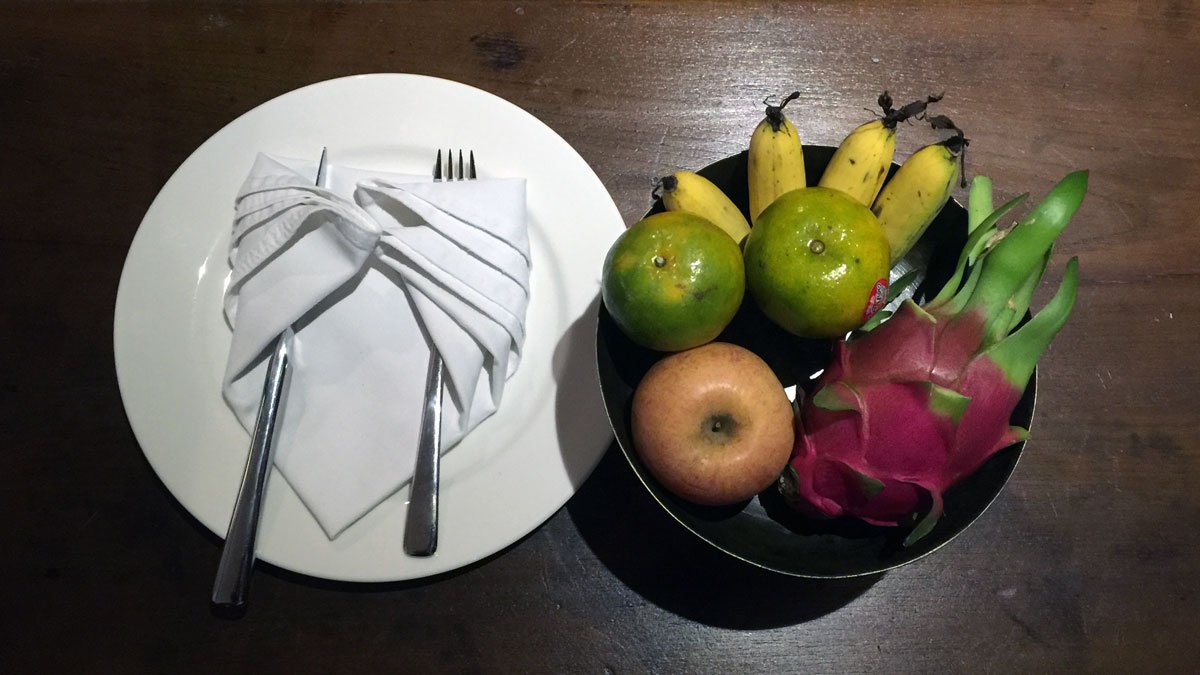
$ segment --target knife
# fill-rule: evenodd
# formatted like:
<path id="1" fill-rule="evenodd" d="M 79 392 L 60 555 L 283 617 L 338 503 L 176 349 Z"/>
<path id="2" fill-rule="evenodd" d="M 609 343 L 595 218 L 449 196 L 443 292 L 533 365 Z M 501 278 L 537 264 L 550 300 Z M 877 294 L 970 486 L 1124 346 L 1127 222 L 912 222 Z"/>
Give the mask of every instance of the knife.
<path id="1" fill-rule="evenodd" d="M 294 333 L 290 325 L 275 341 L 268 363 L 263 389 L 241 485 L 235 503 L 213 587 L 212 602 L 218 606 L 228 608 L 241 608 L 245 606 L 252 569 L 256 559 L 255 546 L 259 521 L 272 461 L 272 453 L 276 437 L 276 427 L 290 382 L 289 363 L 293 345 Z M 322 186 L 325 178 L 327 153 L 323 148 L 318 166 L 315 185 Z"/>

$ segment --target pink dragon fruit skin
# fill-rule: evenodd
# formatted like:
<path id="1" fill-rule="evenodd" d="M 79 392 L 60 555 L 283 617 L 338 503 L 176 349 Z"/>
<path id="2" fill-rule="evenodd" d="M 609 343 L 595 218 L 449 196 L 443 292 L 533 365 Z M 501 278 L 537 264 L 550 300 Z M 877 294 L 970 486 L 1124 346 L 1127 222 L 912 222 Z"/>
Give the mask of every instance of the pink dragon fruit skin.
<path id="1" fill-rule="evenodd" d="M 1041 312 L 1011 334 L 1028 307 L 1030 297 L 1045 268 L 1052 244 L 1081 203 L 1086 187 L 1086 171 L 1068 175 L 1027 218 L 1001 239 L 995 233 L 995 222 L 1023 196 L 983 218 L 974 210 L 968 226 L 972 233 L 948 287 L 923 308 L 907 300 L 895 314 L 851 340 L 836 343 L 833 358 L 797 417 L 796 447 L 782 481 L 783 492 L 793 506 L 809 514 L 829 517 L 852 516 L 876 525 L 892 526 L 919 521 L 905 543 L 910 544 L 931 531 L 942 511 L 942 494 L 954 483 L 978 469 L 994 453 L 1026 437 L 1027 430 L 1009 426 L 1009 419 L 1040 356 L 1071 313 L 1077 285 L 1077 260 L 1071 259 L 1057 294 Z M 990 206 L 990 182 L 978 179 L 971 197 Z"/>
<path id="2" fill-rule="evenodd" d="M 898 313 L 862 339 L 835 346 L 836 368 L 827 369 L 817 387 L 840 400 L 832 404 L 824 397 L 802 408 L 801 430 L 791 464 L 796 471 L 798 491 L 825 516 L 853 515 L 876 525 L 895 525 L 920 510 L 925 502 L 932 500 L 932 511 L 939 513 L 943 490 L 977 469 L 990 455 L 1022 438 L 1020 432 L 1010 428 L 1007 421 L 1024 391 L 1008 383 L 1002 371 L 985 356 L 972 359 L 956 381 L 933 377 L 928 356 L 936 345 L 935 325 L 925 320 L 909 318 L 923 310 L 906 303 Z M 930 382 L 971 399 L 956 421 L 954 411 L 931 410 Z M 907 356 L 923 356 L 925 361 L 895 360 L 896 370 L 883 370 L 866 366 L 881 359 L 900 341 L 904 344 L 919 343 L 919 348 L 904 350 Z M 870 479 L 883 483 L 882 490 L 871 496 Z M 842 491 L 835 496 L 830 494 L 830 485 Z"/>

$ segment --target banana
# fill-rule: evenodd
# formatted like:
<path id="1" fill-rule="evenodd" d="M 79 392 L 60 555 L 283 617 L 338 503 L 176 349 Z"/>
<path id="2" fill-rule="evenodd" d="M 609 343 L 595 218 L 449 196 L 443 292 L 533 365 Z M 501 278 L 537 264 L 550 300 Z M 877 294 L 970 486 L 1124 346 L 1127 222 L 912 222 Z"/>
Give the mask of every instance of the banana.
<path id="1" fill-rule="evenodd" d="M 661 179 L 663 204 L 668 210 L 689 212 L 709 220 L 727 233 L 739 244 L 750 233 L 750 226 L 741 212 L 721 189 L 704 177 L 689 171 L 678 171 Z"/>
<path id="2" fill-rule="evenodd" d="M 945 141 L 925 146 L 908 158 L 883 188 L 871 209 L 878 219 L 888 239 L 893 264 L 913 246 L 945 205 L 961 175 L 960 157 L 967 142 L 960 134 Z"/>
<path id="3" fill-rule="evenodd" d="M 799 91 L 786 96 L 778 106 L 767 105 L 765 116 L 752 133 L 748 155 L 748 175 L 750 222 L 755 221 L 761 212 L 779 196 L 789 191 L 807 186 L 802 143 L 796 128 L 784 114 L 783 109 L 789 102 L 799 96 Z"/>
<path id="4" fill-rule="evenodd" d="M 895 126 L 887 126 L 880 118 L 859 126 L 846 137 L 835 152 L 819 181 L 819 186 L 841 190 L 865 205 L 871 205 L 883 184 L 894 155 L 896 140 Z"/>
<path id="5" fill-rule="evenodd" d="M 898 109 L 892 109 L 892 100 L 888 92 L 884 91 L 877 99 L 884 115 L 854 129 L 843 141 L 835 152 L 819 181 L 819 186 L 841 190 L 868 207 L 874 202 L 885 180 L 894 156 L 897 124 L 912 117 L 923 115 L 928 104 L 941 100 L 942 95 L 932 95 L 923 100 L 915 101 Z"/>

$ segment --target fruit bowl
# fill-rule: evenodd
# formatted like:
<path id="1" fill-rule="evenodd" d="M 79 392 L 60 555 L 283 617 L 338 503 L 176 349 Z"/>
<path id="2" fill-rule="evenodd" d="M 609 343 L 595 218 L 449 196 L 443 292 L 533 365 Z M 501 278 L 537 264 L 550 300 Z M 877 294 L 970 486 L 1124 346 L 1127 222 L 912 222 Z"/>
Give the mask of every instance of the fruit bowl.
<path id="1" fill-rule="evenodd" d="M 618 328 L 601 303 L 598 322 L 597 363 L 602 395 L 616 440 L 636 475 L 655 499 L 679 523 L 706 542 L 728 554 L 765 569 L 793 576 L 812 578 L 840 578 L 874 574 L 904 565 L 935 551 L 963 531 L 982 514 L 1002 490 L 1020 457 L 1024 442 L 995 453 L 980 469 L 945 492 L 945 513 L 930 533 L 907 548 L 903 543 L 909 528 L 873 526 L 851 518 L 819 519 L 804 516 L 787 506 L 774 485 L 747 502 L 725 507 L 700 506 L 671 494 L 649 473 L 636 452 L 631 439 L 630 412 L 634 391 L 648 369 L 666 354 L 646 349 L 630 341 Z M 789 334 L 768 320 L 747 296 L 733 321 L 717 339 L 746 347 L 764 359 L 786 387 L 796 386 L 797 395 L 806 395 L 821 370 L 828 364 L 832 351 L 832 341 L 804 339 Z M 913 249 L 892 267 L 891 281 L 915 269 L 923 270 L 913 296 L 919 301 L 936 293 L 951 275 L 966 238 L 967 212 L 952 199 Z M 747 154 L 743 151 L 697 171 L 720 187 L 744 213 L 748 210 Z M 836 148 L 809 145 L 804 147 L 806 171 L 811 186 L 820 176 Z M 1033 417 L 1036 382 L 1036 371 L 1009 422 L 1029 429 Z M 664 209 L 659 199 L 647 215 Z"/>

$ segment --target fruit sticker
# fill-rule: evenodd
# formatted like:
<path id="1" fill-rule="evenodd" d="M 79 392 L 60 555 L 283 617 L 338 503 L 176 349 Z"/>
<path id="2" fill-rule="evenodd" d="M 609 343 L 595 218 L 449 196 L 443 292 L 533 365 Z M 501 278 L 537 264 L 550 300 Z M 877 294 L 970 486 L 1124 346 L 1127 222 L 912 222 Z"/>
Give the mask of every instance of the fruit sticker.
<path id="1" fill-rule="evenodd" d="M 880 278 L 874 285 L 869 295 L 866 307 L 863 314 L 864 321 L 870 318 L 886 305 L 887 301 L 888 285 L 888 280 L 885 278 Z"/>

